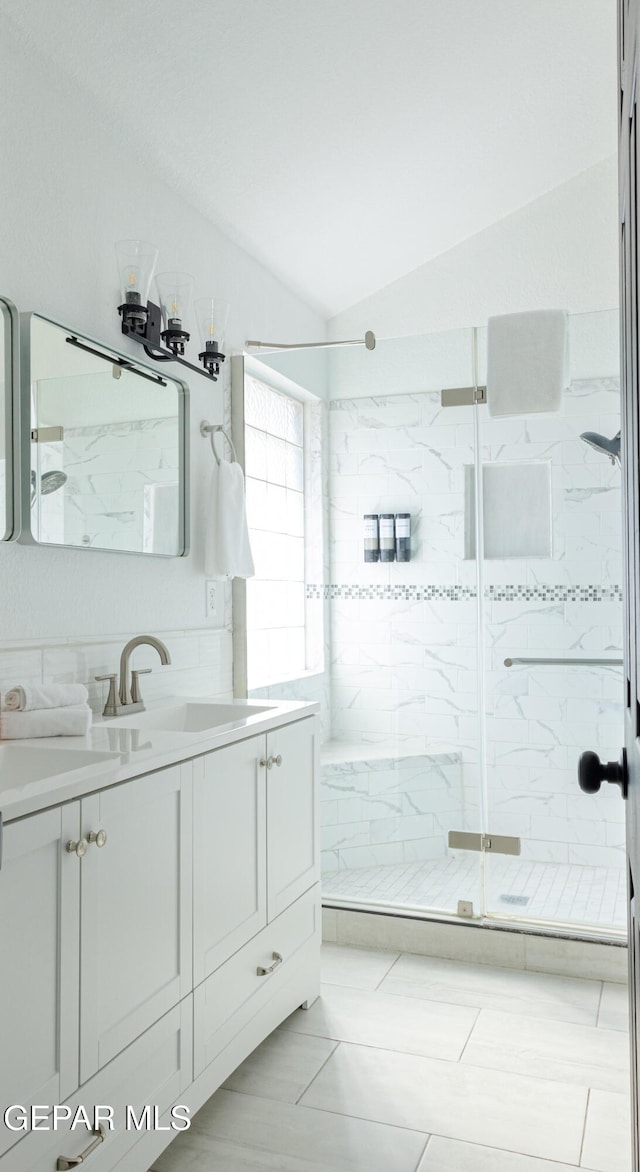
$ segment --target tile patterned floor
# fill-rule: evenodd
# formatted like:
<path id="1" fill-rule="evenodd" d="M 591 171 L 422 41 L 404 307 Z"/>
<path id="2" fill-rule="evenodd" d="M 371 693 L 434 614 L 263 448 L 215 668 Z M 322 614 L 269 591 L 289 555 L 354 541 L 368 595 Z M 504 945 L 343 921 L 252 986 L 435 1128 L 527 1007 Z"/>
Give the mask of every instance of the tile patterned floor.
<path id="1" fill-rule="evenodd" d="M 490 856 L 487 860 L 488 906 L 492 914 L 622 930 L 626 927 L 626 892 L 624 870 L 615 868 L 535 862 L 515 857 Z M 466 853 L 431 861 L 371 867 L 364 869 L 344 870 L 323 876 L 323 897 L 352 902 L 455 913 L 459 900 L 471 900 L 476 908 L 481 906 L 478 855 Z"/>
<path id="2" fill-rule="evenodd" d="M 612 983 L 328 944 L 323 949 L 322 997 L 307 1011 L 297 1011 L 254 1052 L 197 1114 L 189 1131 L 180 1135 L 154 1164 L 154 1172 L 422 1172 L 604 1172 L 630 1172 L 626 987 Z"/>

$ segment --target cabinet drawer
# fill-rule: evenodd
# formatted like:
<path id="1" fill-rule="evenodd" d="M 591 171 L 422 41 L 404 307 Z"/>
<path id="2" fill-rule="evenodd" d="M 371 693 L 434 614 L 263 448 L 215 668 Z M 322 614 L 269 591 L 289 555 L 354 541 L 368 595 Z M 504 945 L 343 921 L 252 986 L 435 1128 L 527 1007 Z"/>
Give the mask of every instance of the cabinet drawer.
<path id="1" fill-rule="evenodd" d="M 72 1112 L 81 1104 L 91 1119 L 95 1105 L 113 1108 L 113 1131 L 107 1124 L 104 1138 L 81 1165 L 88 1172 L 109 1172 L 135 1143 L 144 1143 L 145 1130 L 127 1129 L 126 1106 L 131 1106 L 140 1120 L 143 1107 L 150 1105 L 153 1127 L 153 1108 L 157 1105 L 159 1118 L 173 1103 L 181 1103 L 181 1096 L 192 1081 L 192 1000 L 190 996 L 168 1013 L 66 1101 Z M 92 1135 L 81 1125 L 71 1132 L 68 1122 L 60 1122 L 57 1131 L 32 1131 L 0 1160 L 0 1172 L 55 1172 L 58 1156 L 77 1157 L 92 1143 Z"/>
<path id="2" fill-rule="evenodd" d="M 318 949 L 320 944 L 320 907 L 319 886 L 316 885 L 265 928 L 194 991 L 194 1071 L 196 1078 L 216 1056 L 261 1009 L 289 979 L 295 966 L 297 956 L 306 944 L 316 938 Z"/>

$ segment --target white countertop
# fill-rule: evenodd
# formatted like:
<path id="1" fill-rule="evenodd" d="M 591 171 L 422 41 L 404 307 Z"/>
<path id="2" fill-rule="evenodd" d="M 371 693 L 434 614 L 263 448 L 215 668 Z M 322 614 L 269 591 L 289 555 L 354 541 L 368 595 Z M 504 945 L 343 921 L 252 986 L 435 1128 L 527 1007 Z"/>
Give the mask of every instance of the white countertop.
<path id="1" fill-rule="evenodd" d="M 133 727 L 135 717 L 130 717 L 131 726 L 122 728 L 119 719 L 112 721 L 96 717 L 87 737 L 59 737 L 4 741 L 0 742 L 1 749 L 10 752 L 10 765 L 3 768 L 0 760 L 0 813 L 5 823 L 54 805 L 74 799 L 91 792 L 223 747 L 250 736 L 265 733 L 282 725 L 314 715 L 321 708 L 317 702 L 237 701 L 233 702 L 238 709 L 238 720 L 203 731 L 189 733 Z M 178 704 L 218 704 L 219 698 L 170 696 L 147 703 L 147 712 L 159 712 Z M 52 775 L 33 779 L 27 753 L 50 751 Z M 64 772 L 56 771 L 55 750 L 64 749 L 67 758 L 76 750 L 83 759 L 80 768 L 70 768 L 65 759 Z M 268 711 L 242 717 L 242 706 L 252 707 L 257 703 Z M 25 768 L 21 770 L 19 754 L 25 753 Z M 88 759 L 87 751 L 97 753 L 96 759 Z"/>

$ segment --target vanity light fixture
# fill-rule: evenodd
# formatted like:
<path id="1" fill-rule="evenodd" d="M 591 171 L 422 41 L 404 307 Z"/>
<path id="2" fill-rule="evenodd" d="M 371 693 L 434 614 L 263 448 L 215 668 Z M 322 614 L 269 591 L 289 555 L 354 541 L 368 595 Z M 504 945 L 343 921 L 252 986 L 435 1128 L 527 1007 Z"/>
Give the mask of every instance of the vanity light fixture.
<path id="1" fill-rule="evenodd" d="M 225 355 L 223 350 L 228 304 L 217 299 L 206 299 L 195 303 L 203 339 L 203 350 L 199 356 L 202 366 L 197 366 L 184 359 L 185 347 L 191 336 L 184 325 L 188 319 L 193 289 L 193 277 L 182 273 L 163 273 L 156 276 L 160 306 L 149 300 L 149 293 L 159 252 L 152 243 L 136 240 L 129 240 L 116 243 L 116 253 L 123 300 L 117 308 L 122 320 L 122 333 L 142 345 L 147 355 L 155 361 L 174 361 L 216 382 Z M 197 306 L 206 306 L 200 311 Z"/>

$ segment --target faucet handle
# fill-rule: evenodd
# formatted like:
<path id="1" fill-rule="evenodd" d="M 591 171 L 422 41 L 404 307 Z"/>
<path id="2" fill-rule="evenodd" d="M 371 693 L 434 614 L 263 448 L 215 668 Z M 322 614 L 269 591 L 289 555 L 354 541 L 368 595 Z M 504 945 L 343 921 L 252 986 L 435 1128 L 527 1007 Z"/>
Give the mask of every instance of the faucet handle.
<path id="1" fill-rule="evenodd" d="M 146 669 L 142 669 L 132 670 L 131 676 L 132 680 L 131 687 L 131 699 L 132 703 L 142 703 L 142 699 L 138 681 L 138 677 L 142 674 L 151 674 L 152 669 L 148 668 Z"/>
<path id="2" fill-rule="evenodd" d="M 118 700 L 116 688 L 116 684 L 117 674 L 108 674 L 94 677 L 96 681 L 100 682 L 105 681 L 109 681 L 109 689 L 106 703 L 103 712 L 103 716 L 115 716 L 117 713 Z"/>

